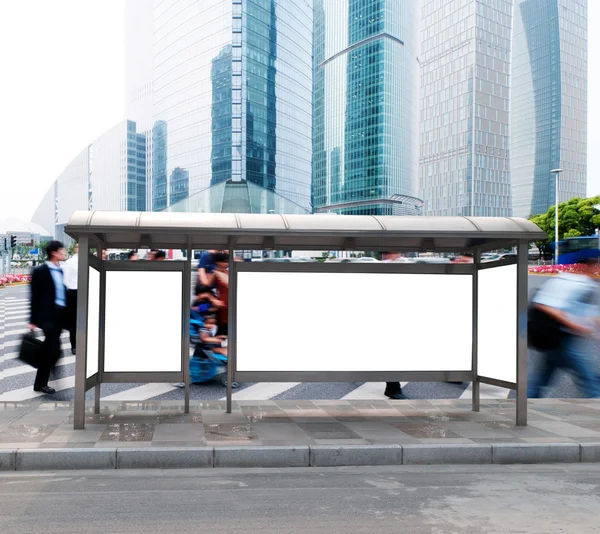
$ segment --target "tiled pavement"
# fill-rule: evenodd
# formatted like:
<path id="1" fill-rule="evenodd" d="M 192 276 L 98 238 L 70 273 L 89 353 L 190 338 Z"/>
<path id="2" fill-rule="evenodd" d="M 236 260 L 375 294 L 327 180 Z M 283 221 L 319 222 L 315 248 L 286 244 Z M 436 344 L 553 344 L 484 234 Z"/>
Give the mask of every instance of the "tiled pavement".
<path id="1" fill-rule="evenodd" d="M 437 400 L 401 401 L 369 400 L 280 401 L 234 402 L 233 414 L 226 414 L 224 401 L 191 402 L 190 414 L 184 416 L 182 403 L 178 401 L 102 402 L 100 415 L 95 415 L 89 406 L 85 430 L 73 431 L 73 408 L 70 402 L 53 402 L 0 403 L 0 449 L 167 447 L 240 447 L 262 445 L 267 446 L 464 444 L 490 443 L 495 444 L 600 443 L 600 400 L 584 399 L 561 400 L 553 399 L 531 399 L 529 406 L 529 425 L 525 427 L 514 426 L 515 404 L 512 400 L 489 401 L 483 402 L 479 413 L 471 412 L 468 400 Z"/>

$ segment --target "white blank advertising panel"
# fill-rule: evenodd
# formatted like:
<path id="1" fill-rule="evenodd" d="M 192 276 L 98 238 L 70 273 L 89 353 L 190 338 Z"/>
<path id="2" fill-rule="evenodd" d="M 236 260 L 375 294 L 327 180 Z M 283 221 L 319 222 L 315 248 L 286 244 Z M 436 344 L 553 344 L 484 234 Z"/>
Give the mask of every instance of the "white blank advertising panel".
<path id="1" fill-rule="evenodd" d="M 478 375 L 493 379 L 516 383 L 517 367 L 517 265 L 510 265 L 478 271 Z"/>
<path id="2" fill-rule="evenodd" d="M 87 379 L 98 372 L 99 336 L 100 298 L 100 274 L 96 269 L 89 267 L 89 274 L 88 313 L 87 322 L 87 351 L 86 374 Z"/>
<path id="3" fill-rule="evenodd" d="M 106 275 L 105 361 L 104 372 L 181 372 L 182 334 L 182 272 L 108 271 Z"/>
<path id="4" fill-rule="evenodd" d="M 467 371 L 472 369 L 472 275 L 458 275 L 355 273 L 274 273 L 242 272 L 238 274 L 237 299 L 237 371 Z"/>

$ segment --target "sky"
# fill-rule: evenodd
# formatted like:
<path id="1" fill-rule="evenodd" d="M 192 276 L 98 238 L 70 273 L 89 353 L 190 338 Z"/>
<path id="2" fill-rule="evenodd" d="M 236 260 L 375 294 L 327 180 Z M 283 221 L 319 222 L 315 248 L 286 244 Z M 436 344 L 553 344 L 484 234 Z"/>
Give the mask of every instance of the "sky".
<path id="1" fill-rule="evenodd" d="M 124 0 L 1 0 L 0 5 L 0 151 L 3 163 L 0 179 L 0 219 L 14 217 L 29 220 L 40 201 L 53 182 L 72 159 L 92 141 L 125 118 L 124 41 Z M 589 31 L 588 128 L 588 196 L 600 194 L 600 99 L 592 97 L 600 93 L 600 32 Z M 600 28 L 600 0 L 589 0 L 589 28 Z"/>

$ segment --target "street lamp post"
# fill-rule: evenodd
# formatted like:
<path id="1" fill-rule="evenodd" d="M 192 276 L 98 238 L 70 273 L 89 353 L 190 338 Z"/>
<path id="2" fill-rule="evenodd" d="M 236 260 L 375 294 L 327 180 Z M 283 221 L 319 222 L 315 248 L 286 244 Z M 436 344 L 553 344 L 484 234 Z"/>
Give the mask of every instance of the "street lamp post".
<path id="1" fill-rule="evenodd" d="M 563 169 L 560 168 L 549 171 L 555 175 L 555 241 L 554 262 L 555 266 L 558 262 L 559 244 L 558 245 L 559 239 L 558 235 L 559 229 L 559 214 L 558 216 L 559 202 L 558 192 L 559 188 L 559 176 L 563 171 Z"/>

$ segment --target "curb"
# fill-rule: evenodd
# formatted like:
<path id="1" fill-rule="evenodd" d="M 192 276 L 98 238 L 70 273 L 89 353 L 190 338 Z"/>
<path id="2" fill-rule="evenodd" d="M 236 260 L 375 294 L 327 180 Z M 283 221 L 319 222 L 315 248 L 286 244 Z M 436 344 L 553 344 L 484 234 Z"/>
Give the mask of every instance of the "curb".
<path id="1" fill-rule="evenodd" d="M 487 464 L 491 465 L 522 464 L 582 463 L 600 462 L 600 443 L 529 443 L 467 444 L 347 445 L 207 447 L 87 448 L 26 449 L 0 450 L 0 471 L 43 471 L 101 469 L 124 469 L 227 468 L 266 468 L 404 465 Z"/>

